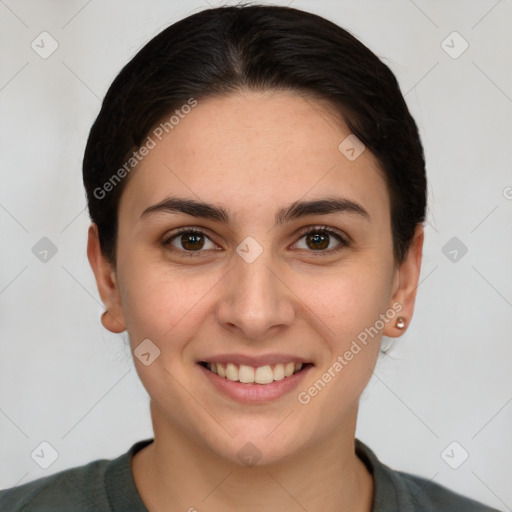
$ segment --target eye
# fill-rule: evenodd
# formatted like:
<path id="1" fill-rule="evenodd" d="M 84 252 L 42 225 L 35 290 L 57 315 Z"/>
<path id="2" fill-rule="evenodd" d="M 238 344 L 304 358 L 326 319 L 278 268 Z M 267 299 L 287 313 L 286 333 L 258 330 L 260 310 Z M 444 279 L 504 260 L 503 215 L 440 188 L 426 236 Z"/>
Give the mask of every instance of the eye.
<path id="1" fill-rule="evenodd" d="M 214 249 L 217 247 L 203 231 L 190 228 L 182 228 L 164 241 L 163 245 L 170 248 L 171 250 L 180 252 L 187 256 L 191 256 L 197 252 L 205 252 L 200 250 L 204 248 L 209 249 Z M 206 240 L 210 243 L 210 247 L 208 247 Z"/>
<path id="2" fill-rule="evenodd" d="M 349 243 L 341 234 L 334 230 L 325 226 L 315 226 L 302 233 L 301 239 L 305 238 L 306 250 L 310 249 L 310 252 L 316 253 L 315 256 L 320 255 L 329 255 L 339 251 L 344 248 L 349 246 Z M 326 250 L 331 244 L 331 240 L 333 237 L 339 244 L 333 248 Z"/>
<path id="3" fill-rule="evenodd" d="M 181 228 L 161 243 L 174 252 L 178 252 L 186 256 L 193 256 L 197 253 L 206 252 L 201 249 L 209 249 L 217 250 L 218 246 L 201 230 L 190 228 Z M 349 242 L 338 232 L 325 226 L 315 226 L 302 232 L 300 240 L 305 238 L 306 248 L 308 252 L 316 253 L 315 256 L 320 255 L 329 255 L 349 246 Z M 339 243 L 336 247 L 326 250 L 331 244 L 332 237 Z"/>

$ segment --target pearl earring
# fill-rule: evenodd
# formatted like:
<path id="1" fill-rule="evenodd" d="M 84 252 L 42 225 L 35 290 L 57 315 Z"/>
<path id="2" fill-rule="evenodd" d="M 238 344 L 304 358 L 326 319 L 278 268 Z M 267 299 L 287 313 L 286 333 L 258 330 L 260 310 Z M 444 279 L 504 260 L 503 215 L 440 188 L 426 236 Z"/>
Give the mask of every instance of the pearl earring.
<path id="1" fill-rule="evenodd" d="M 405 319 L 402 317 L 398 317 L 395 326 L 399 329 L 404 329 L 405 325 Z"/>

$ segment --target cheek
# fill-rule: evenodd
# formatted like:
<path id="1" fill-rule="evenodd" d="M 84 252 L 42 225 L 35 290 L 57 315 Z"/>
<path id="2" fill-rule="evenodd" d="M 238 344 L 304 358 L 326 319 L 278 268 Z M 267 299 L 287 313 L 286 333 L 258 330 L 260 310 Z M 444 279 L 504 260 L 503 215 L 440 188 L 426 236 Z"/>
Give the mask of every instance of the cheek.
<path id="1" fill-rule="evenodd" d="M 299 296 L 306 306 L 305 311 L 314 312 L 315 316 L 322 321 L 324 335 L 335 345 L 339 344 L 342 349 L 347 342 L 358 335 L 361 331 L 375 323 L 379 316 L 388 306 L 390 294 L 390 279 L 386 270 L 377 266 L 348 265 L 328 275 L 308 276 L 295 281 L 293 285 L 294 292 Z"/>
<path id="2" fill-rule="evenodd" d="M 355 407 L 359 397 L 369 381 L 379 353 L 382 327 L 380 319 L 380 315 L 386 312 L 389 305 L 389 275 L 383 267 L 366 266 L 356 268 L 352 266 L 340 270 L 328 278 L 316 279 L 317 286 L 311 286 L 311 280 L 303 283 L 301 296 L 306 298 L 307 310 L 313 311 L 322 322 L 317 322 L 314 330 L 321 329 L 320 334 L 322 349 L 318 352 L 325 355 L 321 358 L 320 367 L 314 378 L 303 387 L 304 401 L 315 402 L 320 409 L 325 410 L 326 415 L 332 414 L 332 403 L 339 404 L 337 420 L 348 411 Z"/>
<path id="3" fill-rule="evenodd" d="M 389 296 L 388 281 L 385 274 L 374 275 L 369 269 L 357 273 L 352 268 L 345 276 L 335 276 L 325 281 L 324 285 L 308 295 L 308 305 L 322 321 L 317 323 L 323 328 L 319 342 L 322 346 L 319 354 L 325 354 L 317 371 L 299 391 L 298 402 L 308 407 L 318 408 L 320 417 L 330 418 L 323 427 L 328 430 L 338 425 L 357 408 L 358 399 L 369 381 L 378 356 L 382 337 L 380 315 L 387 311 Z"/>
<path id="4" fill-rule="evenodd" d="M 222 278 L 222 274 L 211 272 L 198 273 L 197 270 L 188 272 L 183 268 L 176 268 L 160 263 L 150 264 L 145 256 L 135 254 L 120 270 L 122 278 L 122 301 L 128 332 L 133 345 L 147 338 L 154 340 L 161 350 L 169 350 L 171 341 L 173 350 L 179 349 L 198 330 L 198 319 L 206 314 L 204 308 L 208 301 L 208 294 Z"/>
<path id="5" fill-rule="evenodd" d="M 128 333 L 134 345 L 147 338 L 152 339 L 163 349 L 172 338 L 174 348 L 196 334 L 213 306 L 212 300 L 223 300 L 215 289 L 225 276 L 225 272 L 211 269 L 198 272 L 197 268 L 167 264 L 163 255 L 153 248 L 149 250 L 142 248 L 138 250 L 127 246 L 120 247 L 118 265 L 123 306 Z M 366 327 L 374 324 L 377 317 L 386 308 L 389 297 L 389 267 L 376 253 L 381 251 L 366 249 L 362 253 L 350 255 L 337 267 L 329 270 L 325 267 L 286 268 L 280 277 L 294 293 L 282 299 L 293 302 L 296 313 L 295 322 L 302 323 L 306 320 L 318 334 L 340 350 Z"/>

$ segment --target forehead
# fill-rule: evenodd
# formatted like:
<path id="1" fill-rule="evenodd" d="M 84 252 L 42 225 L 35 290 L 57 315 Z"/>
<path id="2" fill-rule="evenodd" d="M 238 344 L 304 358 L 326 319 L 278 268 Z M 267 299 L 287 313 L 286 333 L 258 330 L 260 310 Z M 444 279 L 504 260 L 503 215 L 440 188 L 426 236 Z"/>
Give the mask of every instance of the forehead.
<path id="1" fill-rule="evenodd" d="M 131 173 L 121 199 L 120 216 L 125 214 L 134 222 L 147 207 L 162 200 L 168 195 L 187 197 L 209 202 L 229 205 L 229 210 L 244 213 L 264 211 L 273 218 L 275 210 L 301 198 L 310 200 L 335 194 L 344 196 L 367 205 L 367 209 L 382 216 L 382 209 L 390 210 L 386 185 L 376 159 L 367 149 L 354 160 L 350 160 L 338 147 L 351 134 L 347 125 L 328 102 L 286 91 L 261 92 L 247 92 L 198 101 L 196 106 L 175 119 L 171 129 L 161 130 L 160 140 L 151 132 L 154 146 Z"/>

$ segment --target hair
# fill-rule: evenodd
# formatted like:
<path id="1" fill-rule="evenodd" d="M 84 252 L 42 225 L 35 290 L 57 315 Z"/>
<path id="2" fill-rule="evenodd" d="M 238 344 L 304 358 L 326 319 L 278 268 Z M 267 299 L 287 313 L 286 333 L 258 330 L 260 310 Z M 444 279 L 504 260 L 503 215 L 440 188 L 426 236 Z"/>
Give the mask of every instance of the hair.
<path id="1" fill-rule="evenodd" d="M 207 9 L 189 16 L 169 26 L 148 42 L 123 68 L 110 86 L 89 135 L 83 162 L 83 176 L 91 221 L 97 225 L 102 253 L 115 268 L 119 202 L 128 179 L 126 163 L 141 146 L 152 129 L 167 116 L 191 101 L 224 96 L 246 90 L 256 91 L 277 90 L 291 91 L 329 101 L 351 130 L 375 156 L 383 173 L 389 194 L 394 259 L 398 264 L 403 261 L 413 239 L 416 225 L 424 222 L 426 206 L 426 178 L 424 154 L 417 127 L 407 107 L 394 74 L 373 52 L 343 28 L 317 15 L 289 7 L 248 4 Z"/>

